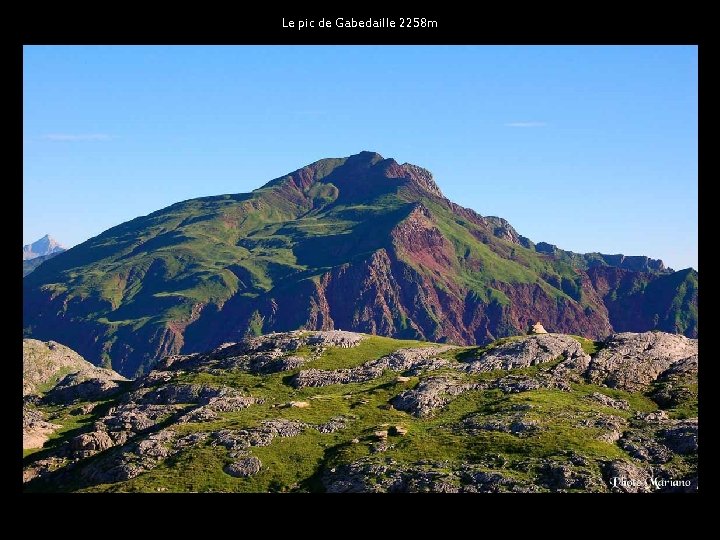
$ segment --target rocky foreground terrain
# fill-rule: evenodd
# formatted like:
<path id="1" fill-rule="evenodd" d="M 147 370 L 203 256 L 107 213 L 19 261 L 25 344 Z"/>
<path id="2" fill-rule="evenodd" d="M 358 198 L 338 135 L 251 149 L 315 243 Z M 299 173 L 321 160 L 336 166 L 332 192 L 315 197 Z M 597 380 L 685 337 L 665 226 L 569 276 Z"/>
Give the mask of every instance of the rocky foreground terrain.
<path id="1" fill-rule="evenodd" d="M 222 345 L 209 353 L 169 356 L 159 361 L 147 375 L 130 382 L 105 369 L 67 374 L 55 384 L 34 382 L 27 387 L 23 412 L 26 431 L 42 422 L 48 438 L 43 447 L 25 449 L 23 478 L 26 491 L 264 492 L 268 491 L 355 492 L 608 492 L 695 491 L 697 487 L 697 380 L 698 358 L 697 339 L 659 332 L 613 334 L 602 343 L 559 333 L 505 338 L 484 347 L 458 347 L 336 331 L 297 331 L 250 338 Z"/>

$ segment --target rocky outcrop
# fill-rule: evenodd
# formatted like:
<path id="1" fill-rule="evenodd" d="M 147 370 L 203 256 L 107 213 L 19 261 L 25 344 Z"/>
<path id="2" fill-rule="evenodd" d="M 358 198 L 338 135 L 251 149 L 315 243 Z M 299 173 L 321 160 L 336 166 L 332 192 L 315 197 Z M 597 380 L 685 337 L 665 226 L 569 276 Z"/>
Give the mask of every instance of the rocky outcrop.
<path id="1" fill-rule="evenodd" d="M 645 468 L 626 461 L 618 460 L 607 463 L 604 469 L 604 476 L 607 484 L 612 492 L 633 493 L 647 493 L 652 492 L 652 486 L 650 483 L 651 473 Z"/>
<path id="2" fill-rule="evenodd" d="M 536 434 L 541 428 L 540 421 L 528 416 L 527 413 L 519 412 L 520 413 L 480 415 L 474 415 L 464 420 L 463 425 L 464 431 L 474 434 L 484 431 L 494 431 L 512 434 L 521 437 Z"/>
<path id="3" fill-rule="evenodd" d="M 511 476 L 499 471 L 491 471 L 475 465 L 466 465 L 448 470 L 447 463 L 439 462 L 420 462 L 410 465 L 404 465 L 392 460 L 385 463 L 376 461 L 371 458 L 365 458 L 352 463 L 334 468 L 324 474 L 322 480 L 328 493 L 349 493 L 386 492 L 390 493 L 407 492 L 464 493 L 540 492 L 538 487 L 524 484 Z"/>
<path id="4" fill-rule="evenodd" d="M 589 397 L 593 400 L 605 406 L 616 409 L 621 410 L 629 410 L 629 403 L 625 400 L 612 398 L 604 394 L 597 392 L 595 392 Z"/>
<path id="5" fill-rule="evenodd" d="M 105 398 L 117 393 L 121 389 L 120 385 L 128 380 L 112 370 L 95 367 L 71 349 L 53 341 L 46 342 L 30 339 L 23 339 L 23 396 L 29 398 L 44 393 L 43 401 L 47 403 L 66 404 L 77 401 L 90 401 Z M 41 445 L 44 439 L 40 436 L 31 443 Z"/>
<path id="6" fill-rule="evenodd" d="M 456 396 L 468 391 L 483 388 L 483 385 L 476 383 L 466 383 L 459 380 L 446 377 L 431 377 L 420 383 L 417 388 L 405 391 L 391 400 L 392 405 L 397 409 L 408 412 L 419 417 L 425 417 L 431 415 L 435 410 L 444 406 Z"/>
<path id="7" fill-rule="evenodd" d="M 81 373 L 87 378 L 94 373 L 109 375 L 106 371 L 96 371 L 97 368 L 73 350 L 54 341 L 43 342 L 33 339 L 23 339 L 23 395 L 37 394 L 50 389 L 65 375 L 76 373 Z M 116 374 L 115 373 L 115 380 L 126 380 Z"/>
<path id="8" fill-rule="evenodd" d="M 223 446 L 229 450 L 231 456 L 243 455 L 246 450 L 251 447 L 264 446 L 268 446 L 275 437 L 293 437 L 298 435 L 304 431 L 308 426 L 301 422 L 282 419 L 262 421 L 260 427 L 235 431 L 231 430 L 223 430 L 211 433 L 211 437 L 213 440 L 212 444 Z"/>
<path id="9" fill-rule="evenodd" d="M 93 370 L 68 374 L 62 378 L 45 396 L 45 402 L 67 404 L 72 402 L 104 399 L 118 393 L 121 388 L 120 383 L 128 380 L 113 371 L 100 368 L 93 368 Z"/>
<path id="10" fill-rule="evenodd" d="M 165 358 L 157 364 L 152 376 L 169 380 L 174 372 L 184 370 L 195 370 L 209 372 L 213 370 L 243 370 L 258 374 L 267 374 L 293 370 L 301 366 L 310 359 L 293 353 L 305 345 L 313 350 L 313 355 L 318 355 L 328 347 L 350 348 L 358 346 L 365 336 L 354 332 L 334 331 L 317 331 L 313 332 L 293 331 L 246 338 L 236 343 L 225 343 L 207 354 L 172 355 Z"/>
<path id="11" fill-rule="evenodd" d="M 536 365 L 562 359 L 570 361 L 579 366 L 587 365 L 591 358 L 585 353 L 577 340 L 569 336 L 550 334 L 541 334 L 512 340 L 496 347 L 483 354 L 479 359 L 469 362 L 466 369 L 471 373 L 476 373 L 497 370 L 508 370 Z"/>
<path id="12" fill-rule="evenodd" d="M 33 395 L 25 397 L 24 434 L 45 436 L 72 421 L 73 429 L 58 433 L 41 451 L 25 457 L 23 476 L 29 490 L 221 491 L 436 492 L 462 493 L 535 492 L 691 492 L 697 490 L 698 421 L 695 416 L 698 356 L 696 342 L 670 335 L 613 335 L 590 357 L 572 336 L 547 334 L 502 340 L 485 349 L 437 345 L 388 348 L 388 340 L 348 333 L 295 331 L 248 338 L 207 352 L 167 357 L 153 371 L 131 383 L 124 383 L 110 399 L 101 393 L 78 403 L 58 403 Z M 362 351 L 375 356 L 381 348 L 392 352 L 345 370 L 305 369 L 305 363 L 318 363 L 348 352 L 355 362 L 361 351 L 343 351 L 364 342 Z M 288 373 L 267 368 L 294 357 L 303 359 Z M 628 385 L 630 365 L 639 376 L 640 386 Z M 607 387 L 621 379 L 623 390 Z M 325 388 L 339 382 L 346 386 Z"/>
<path id="13" fill-rule="evenodd" d="M 662 374 L 681 362 L 684 370 L 696 366 L 698 350 L 697 341 L 686 337 L 659 332 L 638 333 L 625 333 L 615 334 L 606 340 L 602 349 L 593 358 L 587 370 L 586 375 L 589 381 L 606 385 L 613 388 L 635 391 L 646 388 Z"/>
<path id="14" fill-rule="evenodd" d="M 449 350 L 452 346 L 437 346 L 417 348 L 400 349 L 393 353 L 376 360 L 370 361 L 356 368 L 328 371 L 315 369 L 303 370 L 294 376 L 292 384 L 297 388 L 326 386 L 333 384 L 344 384 L 364 382 L 380 377 L 387 370 L 416 373 L 422 370 L 434 370 L 449 365 L 447 361 L 437 358 L 436 355 Z"/>
<path id="15" fill-rule="evenodd" d="M 244 458 L 240 458 L 224 468 L 224 471 L 228 474 L 232 476 L 241 478 L 251 476 L 260 471 L 262 464 L 258 458 L 253 456 L 249 456 Z"/>
<path id="16" fill-rule="evenodd" d="M 40 411 L 23 406 L 23 449 L 27 449 L 40 448 L 54 431 L 62 427 L 61 425 L 50 423 L 45 420 L 45 415 Z"/>

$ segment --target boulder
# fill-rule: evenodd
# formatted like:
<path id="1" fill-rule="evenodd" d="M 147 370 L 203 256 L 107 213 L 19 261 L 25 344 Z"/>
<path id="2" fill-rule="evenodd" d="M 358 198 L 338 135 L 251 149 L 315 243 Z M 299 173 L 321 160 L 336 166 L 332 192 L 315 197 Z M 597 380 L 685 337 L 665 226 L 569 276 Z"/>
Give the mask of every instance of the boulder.
<path id="1" fill-rule="evenodd" d="M 241 478 L 248 477 L 258 473 L 263 465 L 257 457 L 251 456 L 243 457 L 224 467 L 224 471 L 231 476 Z"/>
<path id="2" fill-rule="evenodd" d="M 630 391 L 643 391 L 662 374 L 678 363 L 678 369 L 690 369 L 697 365 L 698 341 L 681 335 L 658 332 L 632 333 L 626 332 L 611 335 L 604 343 L 603 347 L 592 359 L 585 375 L 590 382 Z"/>

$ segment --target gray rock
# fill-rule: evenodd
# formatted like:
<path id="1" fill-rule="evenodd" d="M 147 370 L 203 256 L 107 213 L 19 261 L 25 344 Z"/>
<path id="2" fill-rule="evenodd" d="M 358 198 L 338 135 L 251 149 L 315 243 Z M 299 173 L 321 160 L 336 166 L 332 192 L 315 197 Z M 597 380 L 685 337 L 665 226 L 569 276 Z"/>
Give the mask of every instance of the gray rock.
<path id="1" fill-rule="evenodd" d="M 162 430 L 152 434 L 140 441 L 128 443 L 117 450 L 109 451 L 107 457 L 93 461 L 80 471 L 81 476 L 87 481 L 94 483 L 113 483 L 128 480 L 155 468 L 166 459 L 178 452 L 182 448 L 172 443 L 176 433 L 171 430 Z"/>
<path id="2" fill-rule="evenodd" d="M 328 371 L 315 369 L 302 370 L 293 378 L 292 383 L 296 388 L 325 386 L 333 384 L 341 384 L 365 382 L 380 377 L 386 370 L 401 371 L 408 371 L 416 373 L 422 370 L 435 370 L 450 365 L 448 361 L 436 358 L 436 355 L 453 348 L 452 346 L 428 347 L 400 349 L 391 354 L 369 362 L 355 368 Z"/>
<path id="3" fill-rule="evenodd" d="M 207 406 L 199 407 L 182 416 L 178 419 L 178 423 L 199 423 L 212 421 L 218 418 L 218 414 Z"/>
<path id="4" fill-rule="evenodd" d="M 313 332 L 308 339 L 308 344 L 312 345 L 335 346 L 333 347 L 349 348 L 356 347 L 366 337 L 361 334 L 352 332 L 337 330 L 333 330 L 329 331 L 321 331 Z"/>
<path id="5" fill-rule="evenodd" d="M 323 424 L 317 425 L 316 428 L 320 433 L 333 433 L 342 429 L 346 428 L 346 420 L 344 416 L 339 416 L 331 419 L 327 422 Z"/>
<path id="6" fill-rule="evenodd" d="M 626 419 L 614 415 L 610 415 L 602 413 L 594 413 L 588 418 L 581 418 L 578 422 L 578 426 L 582 427 L 602 430 L 602 433 L 598 436 L 598 440 L 610 443 L 614 443 L 620 439 L 627 424 Z"/>
<path id="7" fill-rule="evenodd" d="M 264 400 L 248 396 L 243 396 L 232 395 L 228 396 L 214 397 L 209 399 L 207 405 L 202 406 L 194 409 L 177 419 L 179 423 L 187 423 L 191 422 L 195 423 L 212 421 L 219 417 L 218 412 L 227 412 L 240 410 L 248 407 L 253 404 L 265 402 Z"/>
<path id="8" fill-rule="evenodd" d="M 184 448 L 189 447 L 196 446 L 204 441 L 208 438 L 209 434 L 208 432 L 195 432 L 179 438 L 174 443 L 177 448 Z"/>
<path id="9" fill-rule="evenodd" d="M 283 419 L 275 419 L 271 420 L 263 421 L 259 427 L 250 429 L 234 430 L 222 430 L 211 433 L 212 441 L 213 446 L 223 446 L 232 451 L 244 450 L 250 447 L 257 446 L 266 446 L 270 444 L 275 437 L 291 437 L 301 434 L 308 425 L 295 421 Z"/>
<path id="10" fill-rule="evenodd" d="M 601 487 L 600 481 L 593 476 L 589 471 L 579 469 L 568 464 L 552 462 L 545 465 L 540 469 L 541 479 L 543 483 L 554 491 L 563 491 L 569 489 L 578 489 L 586 492 L 591 491 L 599 491 Z"/>
<path id="11" fill-rule="evenodd" d="M 115 445 L 115 443 L 109 435 L 103 431 L 96 431 L 85 433 L 78 436 L 71 440 L 70 445 L 76 456 L 86 457 L 105 450 Z"/>
<path id="12" fill-rule="evenodd" d="M 150 457 L 161 460 L 166 458 L 177 450 L 168 444 L 175 438 L 175 432 L 171 430 L 162 430 L 137 443 L 135 450 L 137 454 L 143 457 Z"/>
<path id="13" fill-rule="evenodd" d="M 45 395 L 44 401 L 49 403 L 66 404 L 77 401 L 98 400 L 109 397 L 119 392 L 120 388 L 118 382 L 127 380 L 113 371 L 97 368 L 91 372 L 83 371 L 66 375 Z"/>
<path id="14" fill-rule="evenodd" d="M 543 373 L 539 373 L 534 376 L 516 375 L 509 375 L 495 380 L 489 384 L 489 388 L 496 388 L 505 393 L 518 393 L 541 389 L 556 389 L 564 391 L 570 391 L 572 386 L 564 379 L 559 377 L 554 374 Z"/>
<path id="15" fill-rule="evenodd" d="M 260 471 L 262 464 L 258 458 L 253 456 L 250 456 L 238 459 L 232 463 L 224 467 L 224 471 L 228 474 L 234 477 L 248 477 L 258 473 Z"/>
<path id="16" fill-rule="evenodd" d="M 285 437 L 292 437 L 298 435 L 303 432 L 306 427 L 306 425 L 301 422 L 284 419 L 276 419 L 272 420 L 263 421 L 261 425 L 263 430 L 269 430 L 274 436 Z"/>
<path id="17" fill-rule="evenodd" d="M 23 395 L 40 394 L 42 388 L 53 386 L 67 374 L 77 374 L 72 380 L 75 384 L 91 379 L 124 381 L 128 380 L 113 371 L 97 367 L 88 362 L 81 356 L 71 349 L 54 341 L 43 342 L 35 339 L 23 339 Z M 58 394 L 55 398 L 61 398 L 62 394 Z"/>
<path id="18" fill-rule="evenodd" d="M 617 460 L 605 464 L 603 468 L 603 473 L 604 479 L 611 492 L 636 493 L 648 493 L 652 491 L 652 487 L 650 483 L 651 474 L 648 470 L 633 464 L 627 461 Z"/>
<path id="19" fill-rule="evenodd" d="M 634 418 L 643 422 L 651 424 L 659 424 L 667 422 L 669 418 L 666 411 L 660 410 L 649 412 L 646 413 L 638 411 L 635 414 Z"/>
<path id="20" fill-rule="evenodd" d="M 212 387 L 207 385 L 195 384 L 167 384 L 156 389 L 132 394 L 131 399 L 139 403 L 170 405 L 173 404 L 208 404 L 213 398 L 217 398 L 223 396 L 232 396 L 236 394 L 236 390 L 226 387 Z"/>
<path id="21" fill-rule="evenodd" d="M 308 358 L 297 356 L 289 356 L 281 358 L 273 359 L 269 361 L 265 362 L 254 361 L 251 365 L 251 371 L 259 373 L 273 373 L 292 370 L 298 368 L 308 361 Z"/>
<path id="22" fill-rule="evenodd" d="M 631 431 L 626 431 L 618 441 L 618 445 L 626 451 L 631 456 L 639 460 L 651 463 L 666 463 L 672 459 L 673 453 L 664 445 L 660 443 L 651 434 L 643 431 L 633 430 Z"/>
<path id="23" fill-rule="evenodd" d="M 595 401 L 607 407 L 614 408 L 620 410 L 629 410 L 629 403 L 625 400 L 612 398 L 601 393 L 595 391 L 590 397 Z"/>
<path id="24" fill-rule="evenodd" d="M 23 449 L 39 448 L 43 446 L 53 432 L 62 426 L 55 424 L 46 421 L 45 416 L 41 411 L 24 406 L 23 409 L 23 418 L 22 422 L 23 428 Z"/>
<path id="25" fill-rule="evenodd" d="M 38 460 L 23 469 L 23 484 L 39 478 L 45 477 L 52 472 L 62 467 L 65 463 L 65 459 L 55 456 L 50 457 Z"/>
<path id="26" fill-rule="evenodd" d="M 476 434 L 481 431 L 495 431 L 507 433 L 522 437 L 536 434 L 541 428 L 540 424 L 537 420 L 530 418 L 523 414 L 495 414 L 489 415 L 477 414 L 465 419 L 462 423 L 464 430 L 472 434 Z"/>
<path id="27" fill-rule="evenodd" d="M 691 339 L 684 336 L 659 332 L 633 333 L 626 332 L 611 335 L 604 343 L 604 347 L 592 359 L 585 375 L 590 382 L 631 391 L 640 391 L 645 389 L 662 374 L 681 362 L 683 367 L 677 369 L 692 369 L 688 366 L 695 365 L 698 352 L 698 339 Z"/>
<path id="28" fill-rule="evenodd" d="M 435 410 L 444 406 L 454 397 L 468 391 L 483 388 L 480 383 L 469 383 L 446 377 L 432 377 L 422 381 L 415 389 L 408 390 L 391 399 L 391 403 L 396 409 L 408 412 L 415 416 L 422 417 L 431 415 Z"/>
<path id="29" fill-rule="evenodd" d="M 486 352 L 479 358 L 468 363 L 465 369 L 471 373 L 476 373 L 497 370 L 508 370 L 532 366 L 553 361 L 559 358 L 585 363 L 589 362 L 589 356 L 583 351 L 579 342 L 572 337 L 554 334 L 540 334 L 513 340 L 498 346 Z"/>
<path id="30" fill-rule="evenodd" d="M 181 407 L 177 405 L 138 405 L 134 403 L 126 403 L 110 410 L 98 423 L 100 424 L 100 429 L 111 431 L 129 431 L 134 433 L 138 433 L 147 430 L 162 421 L 166 419 Z"/>
<path id="31" fill-rule="evenodd" d="M 689 419 L 691 420 L 679 421 L 673 426 L 660 430 L 659 434 L 663 438 L 666 445 L 675 452 L 684 455 L 697 453 L 698 449 L 698 424 L 697 419 Z"/>

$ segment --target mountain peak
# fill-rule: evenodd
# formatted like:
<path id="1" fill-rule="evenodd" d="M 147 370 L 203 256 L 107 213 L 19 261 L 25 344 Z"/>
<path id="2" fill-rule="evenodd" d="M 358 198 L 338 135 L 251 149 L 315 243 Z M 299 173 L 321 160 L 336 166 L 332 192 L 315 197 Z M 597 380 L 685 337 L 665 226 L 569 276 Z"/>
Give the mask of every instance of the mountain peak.
<path id="1" fill-rule="evenodd" d="M 314 190 L 327 188 L 313 188 L 318 184 L 332 184 L 336 190 L 337 200 L 344 203 L 363 201 L 401 190 L 413 200 L 422 195 L 430 195 L 444 199 L 444 195 L 433 179 L 432 173 L 428 170 L 413 164 L 407 163 L 399 164 L 394 158 L 386 158 L 377 152 L 364 150 L 356 154 L 340 158 L 323 158 L 288 174 L 270 181 L 258 190 L 278 189 L 284 199 L 297 204 L 301 199 Z"/>
<path id="2" fill-rule="evenodd" d="M 385 159 L 382 155 L 376 152 L 372 151 L 363 150 L 357 154 L 352 155 L 347 159 L 355 158 L 368 161 L 374 164 Z"/>
<path id="3" fill-rule="evenodd" d="M 30 244 L 23 246 L 23 260 L 29 260 L 38 257 L 48 255 L 65 251 L 65 247 L 47 233 L 45 236 Z"/>

